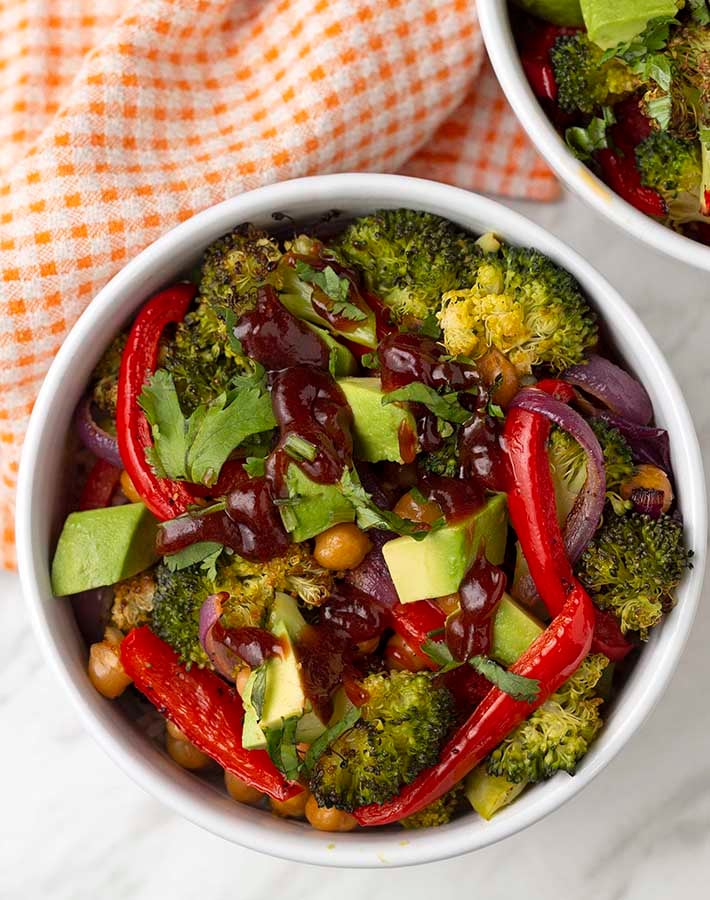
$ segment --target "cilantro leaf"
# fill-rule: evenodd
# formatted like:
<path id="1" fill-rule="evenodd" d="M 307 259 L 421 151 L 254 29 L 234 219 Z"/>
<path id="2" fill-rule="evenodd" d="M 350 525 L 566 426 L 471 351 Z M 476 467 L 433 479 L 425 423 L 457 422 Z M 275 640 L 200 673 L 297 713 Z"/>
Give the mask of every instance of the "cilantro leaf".
<path id="1" fill-rule="evenodd" d="M 361 718 L 361 709 L 352 705 L 347 711 L 341 719 L 333 725 L 328 728 L 312 743 L 305 756 L 303 762 L 303 767 L 306 771 L 310 772 L 319 758 L 332 743 L 342 734 L 353 726 Z"/>
<path id="2" fill-rule="evenodd" d="M 281 720 L 281 726 L 266 729 L 267 751 L 273 763 L 285 776 L 290 782 L 297 779 L 300 768 L 300 760 L 298 754 L 295 736 L 300 716 L 292 716 Z"/>
<path id="3" fill-rule="evenodd" d="M 440 419 L 458 424 L 462 424 L 470 419 L 473 414 L 459 403 L 456 393 L 442 395 L 432 388 L 420 382 L 412 382 L 412 383 L 383 395 L 381 403 L 385 405 L 398 401 L 418 402 L 423 404 Z"/>
<path id="4" fill-rule="evenodd" d="M 703 25 L 710 25 L 710 5 L 707 0 L 688 0 L 688 4 L 691 10 L 691 18 L 697 23 Z"/>
<path id="5" fill-rule="evenodd" d="M 400 535 L 408 535 L 417 540 L 422 540 L 430 533 L 442 527 L 446 523 L 443 518 L 436 521 L 432 524 L 430 530 L 421 530 L 421 524 L 401 517 L 392 511 L 380 508 L 361 484 L 356 472 L 352 470 L 345 469 L 339 483 L 343 496 L 355 507 L 357 524 L 364 530 L 374 527 L 379 529 L 392 531 Z"/>
<path id="6" fill-rule="evenodd" d="M 266 463 L 266 457 L 259 457 L 251 456 L 246 458 L 243 468 L 246 473 L 252 478 L 263 477 L 265 473 Z"/>
<path id="7" fill-rule="evenodd" d="M 164 562 L 171 572 L 179 571 L 197 563 L 202 563 L 201 567 L 208 576 L 216 575 L 215 566 L 217 559 L 224 549 L 222 543 L 207 541 L 202 541 L 193 544 L 177 552 L 164 556 Z"/>
<path id="8" fill-rule="evenodd" d="M 420 645 L 421 651 L 427 655 L 440 667 L 437 671 L 438 675 L 452 670 L 461 666 L 463 664 L 458 660 L 456 660 L 447 644 L 441 641 L 436 641 L 429 637 Z"/>
<path id="9" fill-rule="evenodd" d="M 423 336 L 431 338 L 435 340 L 439 340 L 443 334 L 435 312 L 430 312 L 422 322 L 419 328 L 419 333 Z"/>
<path id="10" fill-rule="evenodd" d="M 536 701 L 540 692 L 540 684 L 539 680 L 512 673 L 500 666 L 488 657 L 477 655 L 468 660 L 469 664 L 495 686 L 512 697 L 513 699 L 532 703 Z"/>
<path id="11" fill-rule="evenodd" d="M 584 161 L 590 159 L 594 151 L 608 147 L 607 130 L 616 120 L 611 107 L 603 107 L 602 116 L 593 118 L 586 127 L 576 126 L 569 127 L 565 131 L 565 140 L 568 146 L 579 159 Z"/>
<path id="12" fill-rule="evenodd" d="M 263 374 L 259 372 L 236 377 L 229 391 L 220 395 L 208 404 L 200 405 L 188 419 L 183 414 L 172 376 L 166 370 L 158 369 L 144 386 L 139 401 L 151 427 L 154 445 L 146 450 L 146 457 L 157 475 L 175 480 L 180 479 L 212 486 L 217 480 L 222 466 L 233 450 L 247 438 L 275 427 L 276 423 Z"/>
<path id="13" fill-rule="evenodd" d="M 319 288 L 332 302 L 332 312 L 336 315 L 354 321 L 363 321 L 367 319 L 367 314 L 356 305 L 349 300 L 350 282 L 347 278 L 339 276 L 331 266 L 327 266 L 321 271 L 316 269 L 299 259 L 296 263 L 296 273 L 302 280 Z"/>
<path id="14" fill-rule="evenodd" d="M 377 352 L 368 352 L 361 355 L 360 361 L 363 367 L 370 369 L 379 369 L 379 360 Z"/>

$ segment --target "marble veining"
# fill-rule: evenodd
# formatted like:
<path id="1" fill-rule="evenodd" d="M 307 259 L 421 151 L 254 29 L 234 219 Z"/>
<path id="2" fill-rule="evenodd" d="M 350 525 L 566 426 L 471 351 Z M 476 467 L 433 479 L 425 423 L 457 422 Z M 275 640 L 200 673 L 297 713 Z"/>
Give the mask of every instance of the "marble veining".
<path id="1" fill-rule="evenodd" d="M 0 785 L 0 900 L 145 900 L 208 897 L 212 900 L 261 900 L 265 897 L 352 900 L 356 898 L 426 900 L 434 896 L 485 896 L 486 900 L 662 900 L 677 896 L 707 896 L 710 873 L 710 715 L 706 686 L 710 681 L 710 654 L 706 651 L 710 622 L 710 584 L 682 661 L 660 705 L 623 752 L 582 795 L 537 826 L 498 845 L 460 859 L 407 870 L 337 872 L 278 861 L 236 847 L 202 831 L 162 807 L 129 780 L 83 731 L 63 692 L 43 662 L 28 625 L 16 577 L 0 574 Z M 557 205 L 515 204 L 521 211 L 580 250 L 637 309 L 668 358 L 689 403 L 706 459 L 710 459 L 710 412 L 707 399 L 710 371 L 710 296 L 706 275 L 659 256 L 614 229 L 570 197 Z"/>

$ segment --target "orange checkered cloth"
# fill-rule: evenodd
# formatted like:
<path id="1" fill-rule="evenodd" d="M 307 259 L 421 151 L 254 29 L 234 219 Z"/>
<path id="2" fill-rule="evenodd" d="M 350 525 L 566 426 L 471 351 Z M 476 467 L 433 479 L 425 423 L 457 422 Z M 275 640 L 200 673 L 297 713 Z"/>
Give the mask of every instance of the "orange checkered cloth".
<path id="1" fill-rule="evenodd" d="M 556 181 L 527 142 L 502 97 L 485 59 L 473 0 L 45 0 L 0 0 L 0 521 L 0 564 L 13 566 L 13 499 L 21 444 L 34 399 L 49 364 L 69 329 L 97 291 L 134 255 L 168 229 L 207 206 L 267 182 L 330 171 L 398 171 L 492 193 L 546 200 L 557 195 Z"/>

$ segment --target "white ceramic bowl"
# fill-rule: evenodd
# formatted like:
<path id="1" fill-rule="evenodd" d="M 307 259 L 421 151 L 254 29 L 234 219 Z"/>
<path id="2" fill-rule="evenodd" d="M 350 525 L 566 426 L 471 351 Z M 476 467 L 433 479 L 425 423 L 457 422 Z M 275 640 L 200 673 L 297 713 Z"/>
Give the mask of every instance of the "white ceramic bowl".
<path id="1" fill-rule="evenodd" d="M 548 118 L 531 89 L 523 69 L 512 33 L 507 0 L 478 0 L 478 11 L 482 33 L 490 59 L 503 90 L 516 115 L 540 153 L 562 181 L 596 210 L 626 232 L 660 251 L 698 268 L 710 270 L 710 247 L 675 232 L 642 213 L 615 193 L 584 164 L 573 155 Z"/>
<path id="2" fill-rule="evenodd" d="M 36 632 L 46 656 L 90 732 L 121 767 L 145 789 L 193 822 L 241 845 L 273 855 L 315 864 L 364 867 L 413 864 L 446 858 L 489 845 L 534 823 L 580 791 L 621 749 L 661 696 L 683 649 L 700 594 L 706 537 L 705 494 L 699 447 L 683 397 L 660 352 L 637 317 L 613 289 L 586 261 L 534 224 L 494 202 L 443 184 L 388 175 L 346 174 L 301 179 L 259 189 L 220 204 L 179 225 L 139 255 L 102 290 L 76 324 L 58 354 L 43 385 L 32 416 L 23 453 L 18 497 L 17 536 L 21 580 Z M 205 246 L 244 220 L 267 227 L 273 224 L 272 212 L 285 212 L 298 221 L 309 220 L 332 208 L 357 216 L 384 207 L 408 207 L 437 213 L 477 233 L 492 229 L 513 243 L 535 246 L 568 269 L 578 278 L 630 367 L 648 387 L 659 423 L 670 430 L 675 473 L 690 544 L 696 551 L 696 564 L 678 591 L 678 605 L 646 647 L 603 732 L 573 779 L 563 774 L 530 790 L 488 824 L 472 813 L 436 830 L 408 832 L 396 827 L 389 830 L 333 835 L 232 802 L 219 787 L 178 768 L 132 719 L 123 703 L 103 700 L 88 682 L 85 670 L 87 654 L 67 601 L 52 597 L 49 573 L 50 535 L 57 522 L 63 471 L 61 450 L 70 425 L 72 413 L 93 368 L 107 344 L 149 295 L 197 260 Z"/>

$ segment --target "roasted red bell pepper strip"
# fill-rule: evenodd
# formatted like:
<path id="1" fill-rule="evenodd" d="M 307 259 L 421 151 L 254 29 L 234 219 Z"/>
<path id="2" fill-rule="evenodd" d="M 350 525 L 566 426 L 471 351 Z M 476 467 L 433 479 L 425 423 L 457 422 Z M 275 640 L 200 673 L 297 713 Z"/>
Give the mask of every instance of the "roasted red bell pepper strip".
<path id="1" fill-rule="evenodd" d="M 633 156 L 622 156 L 609 148 L 597 150 L 595 157 L 601 169 L 604 181 L 620 196 L 637 209 L 650 216 L 663 217 L 667 214 L 667 206 L 661 195 L 654 189 L 643 185 Z"/>
<path id="2" fill-rule="evenodd" d="M 566 554 L 562 535 L 557 522 L 556 503 L 546 450 L 551 423 L 542 415 L 514 408 L 507 414 L 504 435 L 511 475 L 508 493 L 508 505 L 511 521 L 522 546 L 533 580 L 551 615 L 558 615 L 566 600 L 567 586 L 574 581 L 573 571 Z M 605 653 L 610 659 L 619 660 L 629 653 L 633 646 L 623 635 L 615 620 L 597 610 L 595 618 L 595 635 L 591 651 Z M 568 403 L 574 396 L 574 390 L 564 382 L 549 379 L 538 382 L 536 387 Z"/>
<path id="3" fill-rule="evenodd" d="M 124 669 L 138 689 L 155 705 L 157 709 L 180 729 L 194 745 L 224 768 L 251 786 L 278 800 L 288 799 L 303 791 L 301 784 L 287 782 L 264 750 L 246 750 L 242 745 L 243 705 L 235 690 L 210 670 L 193 667 L 188 671 L 179 661 L 177 654 L 146 625 L 132 630 L 121 644 L 121 659 Z"/>
<path id="4" fill-rule="evenodd" d="M 120 479 L 121 470 L 104 459 L 98 459 L 89 473 L 79 501 L 79 509 L 83 511 L 101 508 L 109 506 Z"/>
<path id="5" fill-rule="evenodd" d="M 148 376 L 156 370 L 161 334 L 168 324 L 181 322 L 196 291 L 196 286 L 181 282 L 153 296 L 142 308 L 131 328 L 122 357 L 119 373 L 116 421 L 119 451 L 124 465 L 136 490 L 150 510 L 160 519 L 167 520 L 183 513 L 196 499 L 185 485 L 168 479 L 159 478 L 154 474 L 145 457 L 146 448 L 152 445 L 150 425 L 138 403 L 138 399 Z"/>
<path id="6" fill-rule="evenodd" d="M 512 672 L 540 680 L 540 693 L 534 704 L 514 699 L 497 688 L 492 688 L 467 720 L 444 747 L 439 763 L 423 772 L 393 800 L 381 805 L 374 804 L 360 808 L 353 813 L 361 825 L 372 826 L 393 823 L 422 809 L 446 793 L 480 762 L 519 724 L 550 696 L 576 669 L 590 650 L 594 614 L 591 600 L 579 583 L 571 585 L 562 611 L 511 668 Z"/>
<path id="7" fill-rule="evenodd" d="M 422 659 L 426 664 L 428 668 L 437 669 L 438 665 L 421 651 L 421 646 L 428 638 L 430 632 L 439 630 L 444 628 L 446 617 L 442 610 L 426 599 L 418 602 L 397 605 L 391 612 L 391 623 L 392 627 Z"/>

